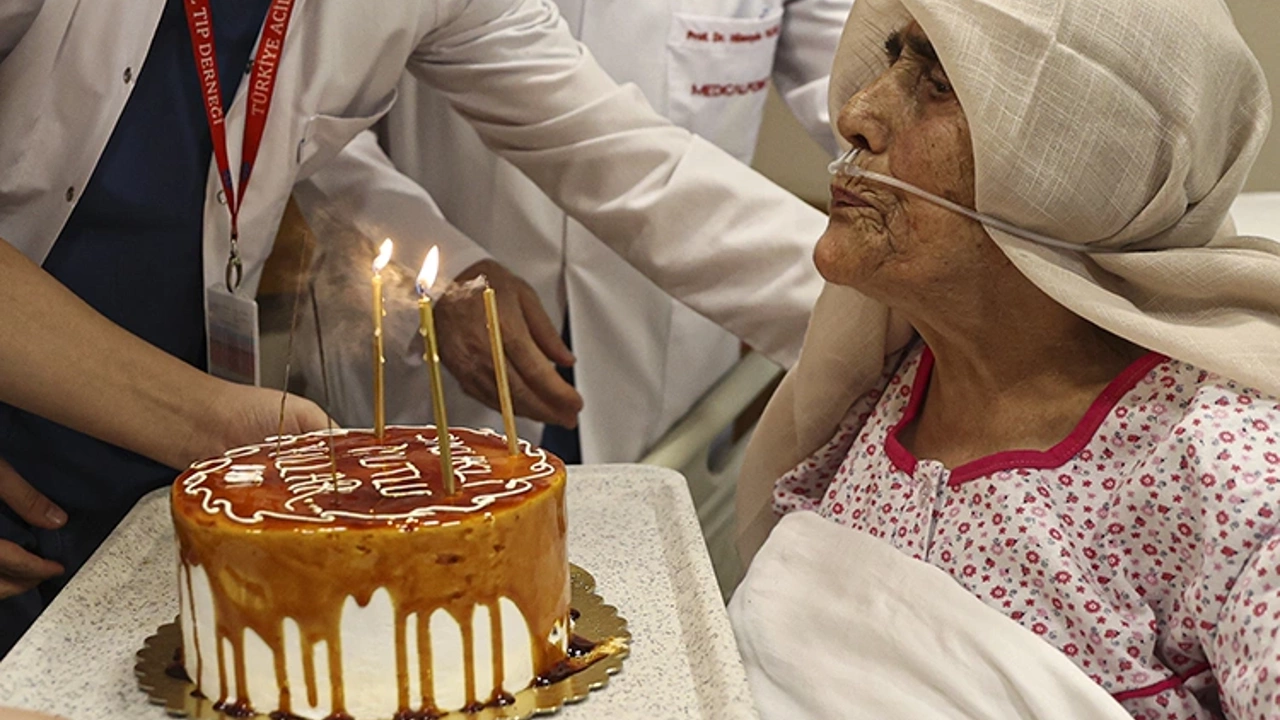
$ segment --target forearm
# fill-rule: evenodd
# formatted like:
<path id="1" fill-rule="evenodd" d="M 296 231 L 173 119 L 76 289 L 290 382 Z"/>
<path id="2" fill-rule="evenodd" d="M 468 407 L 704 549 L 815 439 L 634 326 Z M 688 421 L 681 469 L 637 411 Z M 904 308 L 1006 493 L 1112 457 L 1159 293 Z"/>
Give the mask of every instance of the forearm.
<path id="1" fill-rule="evenodd" d="M 706 141 L 694 136 L 676 137 L 677 129 L 665 127 L 619 137 L 611 150 L 595 143 L 574 160 L 568 150 L 560 157 L 518 155 L 508 157 L 566 210 L 660 288 L 786 368 L 795 363 L 809 318 L 823 283 L 811 259 L 813 246 L 825 227 L 827 218 Z M 666 157 L 646 169 L 642 163 L 653 160 L 661 151 Z M 630 166 L 627 171 L 616 171 L 617 166 Z M 557 168 L 574 167 L 570 173 Z"/>
<path id="2" fill-rule="evenodd" d="M 214 403 L 220 382 L 147 343 L 107 320 L 6 242 L 0 244 L 0 400 L 178 469 L 220 445 L 220 438 L 210 436 Z"/>
<path id="3" fill-rule="evenodd" d="M 456 41 L 444 35 L 414 58 L 413 72 L 445 94 L 487 144 L 525 173 L 553 200 L 661 288 L 785 366 L 795 361 L 810 311 L 822 284 L 810 258 L 814 243 L 826 225 L 824 216 L 720 150 L 657 115 L 634 87 L 618 87 L 574 40 L 548 6 L 527 1 L 512 11 L 510 3 L 476 1 L 454 20 Z M 521 57 L 518 73 L 503 58 Z"/>

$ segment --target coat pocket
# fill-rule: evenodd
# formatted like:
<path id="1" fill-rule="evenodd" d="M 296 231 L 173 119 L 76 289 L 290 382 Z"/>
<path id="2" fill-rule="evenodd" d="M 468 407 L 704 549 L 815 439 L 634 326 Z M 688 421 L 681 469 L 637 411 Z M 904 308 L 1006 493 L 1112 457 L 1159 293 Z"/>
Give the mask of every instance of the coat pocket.
<path id="1" fill-rule="evenodd" d="M 397 92 L 393 90 L 391 94 L 377 105 L 375 112 L 361 116 L 342 116 L 323 114 L 312 115 L 307 119 L 297 148 L 298 180 L 305 179 L 334 157 L 360 132 L 371 127 L 388 112 L 397 99 Z"/>
<path id="2" fill-rule="evenodd" d="M 749 162 L 754 151 L 783 19 L 783 9 L 775 8 L 759 18 L 736 18 L 674 13 L 668 44 L 668 72 L 669 116 L 672 121 L 709 140 L 744 162 Z"/>

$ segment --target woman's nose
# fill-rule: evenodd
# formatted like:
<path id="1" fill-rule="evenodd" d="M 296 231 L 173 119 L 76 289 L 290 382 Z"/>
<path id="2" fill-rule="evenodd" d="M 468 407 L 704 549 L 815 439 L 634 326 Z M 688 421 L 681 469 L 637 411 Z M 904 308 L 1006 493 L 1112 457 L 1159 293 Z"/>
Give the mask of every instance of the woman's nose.
<path id="1" fill-rule="evenodd" d="M 891 138 L 891 129 L 886 117 L 888 109 L 887 104 L 890 100 L 888 84 L 884 75 L 874 82 L 853 95 L 845 103 L 839 113 L 837 120 L 837 128 L 840 134 L 853 145 L 874 154 L 879 154 L 886 150 Z"/>

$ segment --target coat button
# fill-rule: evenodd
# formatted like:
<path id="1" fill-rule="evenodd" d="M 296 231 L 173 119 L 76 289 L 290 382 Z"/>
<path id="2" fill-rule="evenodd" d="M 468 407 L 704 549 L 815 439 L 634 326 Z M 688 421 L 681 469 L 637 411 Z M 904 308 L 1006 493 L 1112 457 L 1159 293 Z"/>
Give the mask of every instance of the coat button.
<path id="1" fill-rule="evenodd" d="M 72 186 L 67 188 L 65 195 L 67 202 L 72 202 L 75 198 L 75 190 L 74 186 Z"/>
<path id="2" fill-rule="evenodd" d="M 226 195 L 224 190 L 218 190 L 216 194 L 216 201 L 221 205 L 226 205 L 227 203 Z"/>
<path id="3" fill-rule="evenodd" d="M 125 84 L 131 83 L 133 79 L 133 72 L 131 67 L 126 67 L 123 73 L 123 79 Z"/>

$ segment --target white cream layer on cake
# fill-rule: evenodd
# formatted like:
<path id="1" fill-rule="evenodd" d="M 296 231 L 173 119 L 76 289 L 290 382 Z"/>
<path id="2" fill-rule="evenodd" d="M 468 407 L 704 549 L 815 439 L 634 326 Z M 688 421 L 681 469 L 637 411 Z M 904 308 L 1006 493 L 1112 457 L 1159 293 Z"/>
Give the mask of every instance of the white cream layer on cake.
<path id="1" fill-rule="evenodd" d="M 508 457 L 504 438 L 489 432 L 455 430 L 450 433 L 457 493 L 444 496 L 434 428 L 389 428 L 381 445 L 366 431 L 341 431 L 333 436 L 333 456 L 327 434 L 317 433 L 239 449 L 193 466 L 173 487 L 173 510 L 179 545 L 179 582 L 184 668 L 203 694 L 234 710 L 282 713 L 309 718 L 430 718 L 451 710 L 499 704 L 565 659 L 569 606 L 562 463 L 523 442 L 521 455 Z"/>

